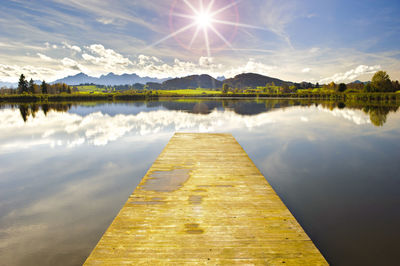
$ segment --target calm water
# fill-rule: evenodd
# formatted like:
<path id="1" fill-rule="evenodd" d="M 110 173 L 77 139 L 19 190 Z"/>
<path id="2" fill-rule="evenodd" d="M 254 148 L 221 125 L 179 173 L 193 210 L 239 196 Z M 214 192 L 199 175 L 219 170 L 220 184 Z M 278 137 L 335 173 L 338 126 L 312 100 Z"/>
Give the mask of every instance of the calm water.
<path id="1" fill-rule="evenodd" d="M 397 105 L 373 106 L 334 104 L 315 104 L 276 100 L 258 101 L 184 101 L 141 102 L 112 104 L 108 103 L 68 105 L 2 105 L 0 111 L 0 265 L 79 265 L 84 261 L 152 163 L 175 132 L 228 132 L 233 134 L 268 180 L 326 258 L 333 265 L 393 265 L 397 263 L 400 234 L 400 115 Z"/>

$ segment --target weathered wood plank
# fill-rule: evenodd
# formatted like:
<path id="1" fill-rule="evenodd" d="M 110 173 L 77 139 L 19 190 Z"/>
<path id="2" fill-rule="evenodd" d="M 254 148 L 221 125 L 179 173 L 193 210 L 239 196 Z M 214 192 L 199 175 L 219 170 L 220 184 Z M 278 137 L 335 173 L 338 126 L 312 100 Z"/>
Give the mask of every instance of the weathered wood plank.
<path id="1" fill-rule="evenodd" d="M 177 133 L 170 141 L 128 200 L 86 261 L 85 265 L 102 264 L 112 265 L 123 264 L 147 265 L 174 264 L 218 264 L 283 265 L 327 265 L 326 261 L 277 195 L 235 139 L 230 134 L 181 134 Z"/>

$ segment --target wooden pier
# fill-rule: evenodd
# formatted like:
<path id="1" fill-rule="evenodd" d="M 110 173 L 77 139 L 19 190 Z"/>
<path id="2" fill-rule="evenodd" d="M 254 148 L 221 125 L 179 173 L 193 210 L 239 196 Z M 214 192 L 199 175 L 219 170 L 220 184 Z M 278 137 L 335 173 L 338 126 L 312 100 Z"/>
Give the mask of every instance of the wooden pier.
<path id="1" fill-rule="evenodd" d="M 144 265 L 210 264 L 217 265 L 327 265 L 326 261 L 298 223 L 236 140 L 230 134 L 184 134 L 176 133 L 149 170 L 105 233 L 86 261 L 85 265 L 119 265 L 123 264 Z"/>

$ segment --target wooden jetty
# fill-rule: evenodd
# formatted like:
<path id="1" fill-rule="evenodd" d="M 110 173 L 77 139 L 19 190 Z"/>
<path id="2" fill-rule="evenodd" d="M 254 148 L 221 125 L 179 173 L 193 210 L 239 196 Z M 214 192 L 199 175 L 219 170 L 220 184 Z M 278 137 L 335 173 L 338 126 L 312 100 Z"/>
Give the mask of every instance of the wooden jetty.
<path id="1" fill-rule="evenodd" d="M 119 265 L 123 264 L 142 265 L 178 265 L 182 264 L 241 265 L 327 265 L 327 262 L 242 148 L 230 134 L 187 134 L 177 133 L 172 138 L 123 207 L 86 261 L 85 265 Z"/>

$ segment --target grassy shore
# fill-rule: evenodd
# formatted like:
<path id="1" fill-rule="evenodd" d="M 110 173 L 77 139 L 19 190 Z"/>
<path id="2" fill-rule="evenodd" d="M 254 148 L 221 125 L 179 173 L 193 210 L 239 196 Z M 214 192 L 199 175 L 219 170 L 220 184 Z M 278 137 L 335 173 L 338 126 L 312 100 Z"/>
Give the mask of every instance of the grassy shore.
<path id="1" fill-rule="evenodd" d="M 220 92 L 210 91 L 205 92 L 196 90 L 183 90 L 181 91 L 160 91 L 141 93 L 83 93 L 61 94 L 52 95 L 40 94 L 24 94 L 0 95 L 0 102 L 53 102 L 76 101 L 112 101 L 143 100 L 165 98 L 248 98 L 278 98 L 301 99 L 336 100 L 334 101 L 400 101 L 400 93 L 300 93 L 276 94 L 254 93 L 228 93 L 224 94 Z"/>

